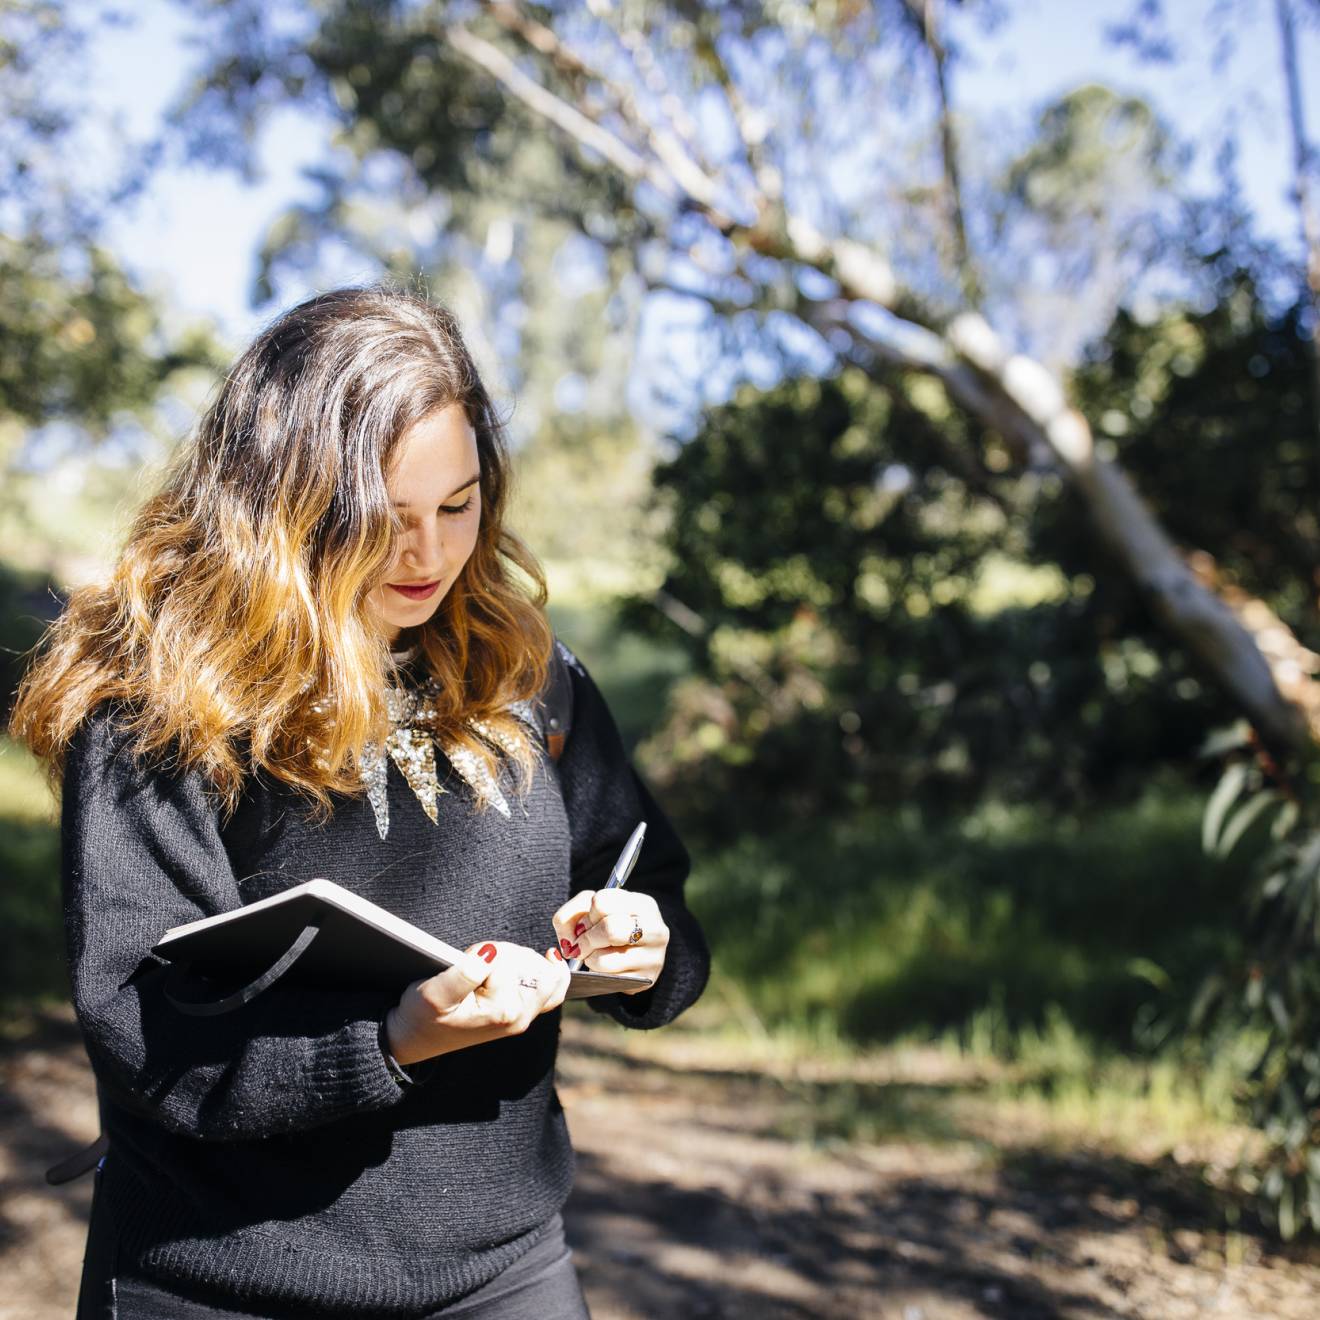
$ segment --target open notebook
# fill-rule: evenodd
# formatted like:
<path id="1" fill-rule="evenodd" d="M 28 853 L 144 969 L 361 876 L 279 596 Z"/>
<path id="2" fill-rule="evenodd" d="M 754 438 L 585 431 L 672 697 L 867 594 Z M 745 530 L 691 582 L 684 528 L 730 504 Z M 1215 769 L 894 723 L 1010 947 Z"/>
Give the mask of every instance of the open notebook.
<path id="1" fill-rule="evenodd" d="M 321 988 L 403 990 L 412 982 L 462 964 L 474 980 L 483 979 L 487 967 L 482 962 L 330 880 L 317 878 L 240 908 L 167 929 L 152 951 L 168 961 L 188 964 L 193 971 L 228 985 L 261 976 L 285 955 L 310 924 L 317 926 L 315 936 L 283 975 L 297 983 Z M 574 971 L 566 998 L 578 999 L 651 984 L 645 977 Z"/>

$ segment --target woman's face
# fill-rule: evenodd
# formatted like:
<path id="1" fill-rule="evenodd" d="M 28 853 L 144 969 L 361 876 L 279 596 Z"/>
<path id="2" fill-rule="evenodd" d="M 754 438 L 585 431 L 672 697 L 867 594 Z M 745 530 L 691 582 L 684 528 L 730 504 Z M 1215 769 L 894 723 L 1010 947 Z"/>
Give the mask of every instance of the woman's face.
<path id="1" fill-rule="evenodd" d="M 372 591 L 368 603 L 393 644 L 402 630 L 424 624 L 437 609 L 471 555 L 476 543 L 481 511 L 480 472 L 475 434 L 461 405 L 453 403 L 422 418 L 401 437 L 386 485 L 405 528 L 383 584 Z"/>

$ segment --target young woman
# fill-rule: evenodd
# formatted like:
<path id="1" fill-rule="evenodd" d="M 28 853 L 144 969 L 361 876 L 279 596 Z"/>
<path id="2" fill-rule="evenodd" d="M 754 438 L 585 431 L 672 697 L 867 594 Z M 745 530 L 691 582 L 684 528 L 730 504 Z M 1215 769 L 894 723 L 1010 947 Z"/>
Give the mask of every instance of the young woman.
<path id="1" fill-rule="evenodd" d="M 682 898 L 688 855 L 630 765 L 607 706 L 583 666 L 564 648 L 573 701 L 572 730 L 557 761 L 548 756 L 537 712 L 554 651 L 539 566 L 504 525 L 508 472 L 502 428 L 450 313 L 412 294 L 377 288 L 328 292 L 282 315 L 237 361 L 161 488 L 139 511 L 109 581 L 74 592 L 21 686 L 10 727 L 45 763 L 62 799 L 64 905 L 74 1005 L 97 1080 L 108 1153 L 98 1169 L 79 1317 L 344 1316 L 580 1317 L 586 1312 L 559 1220 L 574 1163 L 553 1074 L 569 956 L 598 971 L 642 973 L 653 986 L 588 1002 L 626 1027 L 663 1026 L 699 997 L 709 968 L 703 936 Z M 245 904 L 322 875 L 481 957 L 482 981 L 452 969 L 394 995 L 357 989 L 311 990 L 281 980 L 233 1013 L 185 1017 L 167 996 L 204 997 L 149 950 L 165 929 Z M 626 889 L 600 889 L 625 839 L 645 818 L 647 841 Z"/>

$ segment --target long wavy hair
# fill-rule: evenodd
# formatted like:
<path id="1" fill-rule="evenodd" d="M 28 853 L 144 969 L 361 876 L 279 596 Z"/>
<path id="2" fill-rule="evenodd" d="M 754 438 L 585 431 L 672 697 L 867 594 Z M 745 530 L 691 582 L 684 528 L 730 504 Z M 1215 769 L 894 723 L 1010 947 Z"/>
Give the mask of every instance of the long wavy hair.
<path id="1" fill-rule="evenodd" d="M 58 795 L 68 744 L 92 708 L 111 699 L 137 758 L 181 772 L 199 769 L 228 812 L 238 804 L 246 778 L 261 771 L 305 794 L 320 821 L 333 811 L 332 794 L 360 795 L 360 755 L 367 740 L 380 744 L 390 730 L 384 690 L 396 672 L 380 622 L 372 619 L 367 596 L 386 579 L 403 526 L 385 484 L 401 435 L 436 409 L 461 404 L 475 433 L 480 465 L 481 521 L 474 551 L 434 615 L 418 630 L 419 666 L 435 678 L 436 737 L 468 747 L 497 772 L 502 741 L 524 788 L 538 755 L 526 729 L 506 708 L 542 689 L 552 644 L 544 575 L 530 551 L 504 526 L 510 469 L 504 431 L 451 313 L 418 294 L 377 286 L 340 289 L 311 298 L 276 319 L 237 360 L 191 437 L 166 469 L 163 487 L 139 508 L 108 580 L 76 589 L 42 640 L 19 686 L 8 727 L 41 760 Z"/>

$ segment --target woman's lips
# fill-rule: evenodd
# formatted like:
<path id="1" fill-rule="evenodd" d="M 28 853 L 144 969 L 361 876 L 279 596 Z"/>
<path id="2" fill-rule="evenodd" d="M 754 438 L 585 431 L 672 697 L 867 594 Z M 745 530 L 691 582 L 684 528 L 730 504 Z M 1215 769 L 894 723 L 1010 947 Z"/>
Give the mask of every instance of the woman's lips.
<path id="1" fill-rule="evenodd" d="M 395 584 L 388 584 L 392 589 L 411 600 L 422 600 L 428 598 L 436 589 L 439 585 L 439 580 L 430 583 L 405 585 Z"/>

